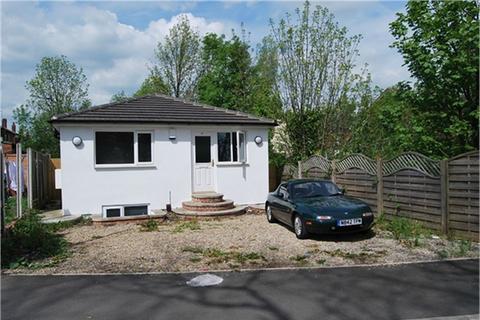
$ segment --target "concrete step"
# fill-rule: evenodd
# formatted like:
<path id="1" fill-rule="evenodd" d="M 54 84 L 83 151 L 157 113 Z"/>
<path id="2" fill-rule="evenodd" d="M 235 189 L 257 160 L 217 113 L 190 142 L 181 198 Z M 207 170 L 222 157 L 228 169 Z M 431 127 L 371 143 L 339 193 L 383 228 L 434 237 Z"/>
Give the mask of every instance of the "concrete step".
<path id="1" fill-rule="evenodd" d="M 192 201 L 197 202 L 208 203 L 212 203 L 219 202 L 223 201 L 223 194 L 218 193 L 214 192 L 194 192 L 196 193 L 192 193 Z"/>
<path id="2" fill-rule="evenodd" d="M 190 201 L 186 201 L 182 203 L 182 207 L 187 210 L 194 211 L 218 211 L 231 209 L 235 206 L 232 200 L 223 200 L 220 202 L 204 202 Z"/>
<path id="3" fill-rule="evenodd" d="M 183 216 L 202 216 L 209 217 L 218 216 L 237 215 L 244 214 L 247 206 L 235 206 L 234 208 L 226 210 L 216 211 L 197 211 L 187 210 L 183 208 L 177 208 L 173 210 L 174 213 Z"/>

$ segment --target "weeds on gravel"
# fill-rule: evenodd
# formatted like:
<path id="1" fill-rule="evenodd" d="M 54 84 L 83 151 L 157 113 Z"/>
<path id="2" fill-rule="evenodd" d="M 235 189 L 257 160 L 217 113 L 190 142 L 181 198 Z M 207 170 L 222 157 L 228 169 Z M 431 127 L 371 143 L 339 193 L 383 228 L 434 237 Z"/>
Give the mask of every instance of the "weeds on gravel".
<path id="1" fill-rule="evenodd" d="M 372 252 L 364 251 L 360 251 L 359 253 L 351 252 L 346 252 L 340 249 L 337 249 L 333 251 L 322 251 L 325 253 L 333 257 L 340 257 L 346 259 L 352 260 L 356 263 L 361 263 L 372 262 L 376 260 L 376 258 L 379 258 L 385 255 L 387 252 L 384 250 Z"/>
<path id="2" fill-rule="evenodd" d="M 298 264 L 300 265 L 304 265 L 308 263 L 307 256 L 305 255 L 298 255 L 290 257 L 290 260 L 294 261 Z"/>
<path id="3" fill-rule="evenodd" d="M 180 233 L 185 231 L 186 230 L 199 230 L 201 229 L 200 225 L 197 220 L 193 220 L 189 221 L 179 223 L 177 226 L 176 225 L 172 232 L 175 233 Z"/>
<path id="4" fill-rule="evenodd" d="M 157 221 L 153 219 L 148 219 L 148 220 L 142 223 L 141 224 L 141 231 L 145 232 L 149 232 L 158 231 L 158 227 L 159 225 Z"/>
<path id="5" fill-rule="evenodd" d="M 389 220 L 386 219 L 384 214 L 381 214 L 378 218 L 376 222 L 377 228 L 385 230 L 390 231 L 395 239 L 408 246 L 409 247 L 417 247 L 422 245 L 422 240 L 427 237 L 431 236 L 432 232 L 421 225 L 421 223 L 415 220 L 402 217 L 393 217 Z"/>
<path id="6" fill-rule="evenodd" d="M 457 240 L 449 243 L 449 245 L 445 248 L 441 250 L 437 251 L 437 255 L 442 259 L 450 258 L 455 257 L 463 257 L 467 255 L 471 250 L 472 252 L 472 242 L 471 242 L 467 240 Z"/>
<path id="7" fill-rule="evenodd" d="M 269 246 L 268 249 L 272 251 L 279 251 L 279 248 L 274 246 Z"/>
<path id="8" fill-rule="evenodd" d="M 36 210 L 29 210 L 24 214 L 22 218 L 18 219 L 13 227 L 7 231 L 1 242 L 1 264 L 3 268 L 16 268 L 21 266 L 29 268 L 38 268 L 51 266 L 65 259 L 69 254 L 69 243 L 60 235 L 54 233 L 55 228 L 50 225 L 41 223 L 41 219 Z M 44 262 L 47 258 L 48 262 Z"/>
<path id="9" fill-rule="evenodd" d="M 230 251 L 226 251 L 216 248 L 203 248 L 195 246 L 187 246 L 182 249 L 183 252 L 188 252 L 203 256 L 204 258 L 208 259 L 207 264 L 227 263 L 233 262 L 237 263 L 231 265 L 237 267 L 239 266 L 235 264 L 244 264 L 248 262 L 254 263 L 260 260 L 266 261 L 265 257 L 261 254 L 256 252 L 248 252 Z M 201 258 L 197 256 L 190 258 L 190 261 L 197 262 L 201 260 Z"/>

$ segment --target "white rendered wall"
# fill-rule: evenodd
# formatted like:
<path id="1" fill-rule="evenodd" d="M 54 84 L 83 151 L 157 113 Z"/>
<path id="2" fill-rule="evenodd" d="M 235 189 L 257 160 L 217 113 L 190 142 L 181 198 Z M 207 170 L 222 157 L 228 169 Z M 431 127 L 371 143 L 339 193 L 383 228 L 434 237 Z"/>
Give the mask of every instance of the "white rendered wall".
<path id="1" fill-rule="evenodd" d="M 66 214 L 76 215 L 85 214 L 101 214 L 102 206 L 109 205 L 149 204 L 149 209 L 164 209 L 169 200 L 169 191 L 171 191 L 172 207 L 180 207 L 182 201 L 191 199 L 192 185 L 192 149 L 191 145 L 192 133 L 202 128 L 212 132 L 233 130 L 232 128 L 212 127 L 174 127 L 176 140 L 172 142 L 168 138 L 171 127 L 158 127 L 147 126 L 135 127 L 118 125 L 110 127 L 103 125 L 97 128 L 103 130 L 154 130 L 153 167 L 143 168 L 139 167 L 119 168 L 95 168 L 94 151 L 94 133 L 96 129 L 92 127 L 59 126 L 61 155 L 62 206 Z M 246 131 L 247 149 L 247 165 L 218 165 L 216 147 L 213 156 L 215 161 L 214 178 L 216 182 L 216 191 L 224 194 L 226 198 L 242 204 L 264 202 L 268 191 L 268 134 L 266 128 L 236 128 Z M 71 141 L 74 136 L 82 137 L 83 144 L 76 148 Z M 257 146 L 253 140 L 257 136 L 261 136 L 264 142 Z M 212 142 L 216 145 L 216 139 Z"/>

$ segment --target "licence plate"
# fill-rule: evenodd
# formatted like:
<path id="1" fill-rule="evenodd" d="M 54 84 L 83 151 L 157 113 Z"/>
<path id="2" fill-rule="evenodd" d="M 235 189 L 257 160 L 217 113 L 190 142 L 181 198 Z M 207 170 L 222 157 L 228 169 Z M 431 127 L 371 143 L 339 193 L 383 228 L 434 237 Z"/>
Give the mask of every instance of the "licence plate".
<path id="1" fill-rule="evenodd" d="M 362 218 L 355 218 L 353 219 L 348 219 L 338 220 L 337 225 L 340 226 L 346 226 L 361 225 L 362 223 Z"/>

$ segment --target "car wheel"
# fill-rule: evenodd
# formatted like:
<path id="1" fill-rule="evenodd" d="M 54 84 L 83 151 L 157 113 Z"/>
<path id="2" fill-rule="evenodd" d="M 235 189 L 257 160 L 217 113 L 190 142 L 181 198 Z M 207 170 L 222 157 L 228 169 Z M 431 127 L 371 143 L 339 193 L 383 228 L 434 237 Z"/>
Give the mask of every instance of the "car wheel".
<path id="1" fill-rule="evenodd" d="M 274 217 L 272 213 L 272 211 L 270 205 L 267 205 L 266 210 L 267 221 L 270 223 L 273 223 L 277 221 Z"/>
<path id="2" fill-rule="evenodd" d="M 306 229 L 304 221 L 301 216 L 297 214 L 294 218 L 294 224 L 293 222 L 294 227 L 294 231 L 297 238 L 300 239 L 304 239 L 308 237 L 308 233 Z"/>

